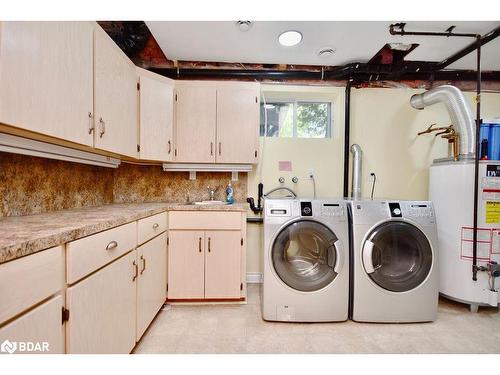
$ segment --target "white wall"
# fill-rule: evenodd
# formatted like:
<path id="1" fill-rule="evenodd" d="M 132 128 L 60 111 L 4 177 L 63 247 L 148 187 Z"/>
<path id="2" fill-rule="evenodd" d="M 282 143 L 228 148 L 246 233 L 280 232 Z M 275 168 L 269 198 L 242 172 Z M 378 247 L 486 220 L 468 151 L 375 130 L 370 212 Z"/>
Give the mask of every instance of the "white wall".
<path id="1" fill-rule="evenodd" d="M 424 90 L 402 89 L 365 88 L 351 91 L 351 143 L 358 143 L 363 151 L 363 164 L 362 195 L 369 198 L 371 187 L 368 174 L 373 171 L 378 176 L 374 197 L 398 199 L 428 199 L 428 171 L 433 159 L 451 155 L 447 142 L 430 134 L 417 137 L 417 132 L 423 130 L 432 123 L 442 126 L 450 125 L 450 119 L 443 104 L 438 104 L 419 111 L 412 108 L 409 104 L 409 100 L 412 95 Z M 338 197 L 342 195 L 343 184 L 344 88 L 319 88 L 319 91 L 330 96 L 334 104 L 334 129 L 331 139 L 324 140 L 308 139 L 297 139 L 261 138 L 261 146 L 265 141 L 263 157 L 255 172 L 249 174 L 248 184 L 249 196 L 257 197 L 257 183 L 262 180 L 265 191 L 279 185 L 277 177 L 282 176 L 286 179 L 285 186 L 295 189 L 300 197 L 312 196 L 311 181 L 301 179 L 295 187 L 290 181 L 292 176 L 296 175 L 300 178 L 306 178 L 308 168 L 315 169 L 318 197 Z M 248 224 L 247 272 L 261 272 L 262 225 Z M 500 115 L 500 93 L 482 93 L 482 117 L 495 117 Z M 278 172 L 278 160 L 292 160 L 293 172 Z M 466 93 L 475 114 L 474 93 Z M 286 87 L 280 85 L 279 90 L 284 91 Z M 302 92 L 311 88 L 301 87 Z M 269 90 L 269 86 L 263 86 L 263 90 Z"/>

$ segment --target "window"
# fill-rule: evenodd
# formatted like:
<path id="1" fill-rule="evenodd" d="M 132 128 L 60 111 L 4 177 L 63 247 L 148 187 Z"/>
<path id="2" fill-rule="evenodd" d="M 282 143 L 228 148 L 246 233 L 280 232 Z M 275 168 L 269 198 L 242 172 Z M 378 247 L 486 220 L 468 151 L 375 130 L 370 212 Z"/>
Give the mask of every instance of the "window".
<path id="1" fill-rule="evenodd" d="M 316 138 L 329 138 L 331 133 L 331 102 L 293 101 L 269 101 L 265 106 L 262 102 L 261 107 L 260 135 L 270 137 Z M 265 110 L 267 110 L 267 130 L 265 120 Z"/>

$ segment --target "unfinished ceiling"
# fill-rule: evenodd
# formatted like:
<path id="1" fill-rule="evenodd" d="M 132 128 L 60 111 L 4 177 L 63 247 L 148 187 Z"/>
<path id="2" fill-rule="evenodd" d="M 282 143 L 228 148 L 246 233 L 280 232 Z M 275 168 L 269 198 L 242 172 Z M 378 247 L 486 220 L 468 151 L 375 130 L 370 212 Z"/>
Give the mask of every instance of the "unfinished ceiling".
<path id="1" fill-rule="evenodd" d="M 452 55 L 472 42 L 471 38 L 459 38 L 411 36 L 393 36 L 389 34 L 390 21 L 368 22 L 364 21 L 326 22 L 294 21 L 262 21 L 252 22 L 249 31 L 241 31 L 234 22 L 227 21 L 187 22 L 154 21 L 146 23 L 168 60 L 199 61 L 237 63 L 253 63 L 328 66 L 339 66 L 354 62 L 366 63 L 387 43 L 420 44 L 404 58 L 405 60 L 439 62 Z M 444 31 L 451 26 L 457 26 L 452 32 L 485 34 L 500 26 L 499 21 L 458 22 L 444 21 L 442 22 L 407 22 L 406 29 L 417 31 Z M 482 53 L 482 70 L 500 70 L 500 37 L 484 46 Z M 301 43 L 292 47 L 281 46 L 277 39 L 279 34 L 287 30 L 299 30 L 304 37 Z M 447 69 L 476 69 L 475 52 L 450 65 Z M 336 53 L 328 57 L 319 57 L 318 52 L 324 48 L 334 48 Z"/>

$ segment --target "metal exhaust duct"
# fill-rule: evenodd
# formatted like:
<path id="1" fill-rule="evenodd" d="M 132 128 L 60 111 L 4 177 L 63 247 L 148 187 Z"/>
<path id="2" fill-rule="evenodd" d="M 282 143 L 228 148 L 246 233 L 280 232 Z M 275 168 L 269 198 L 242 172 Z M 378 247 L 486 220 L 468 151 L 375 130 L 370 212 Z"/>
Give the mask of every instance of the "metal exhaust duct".
<path id="1" fill-rule="evenodd" d="M 446 107 L 453 124 L 458 128 L 456 130 L 459 135 L 459 154 L 465 156 L 473 156 L 475 151 L 475 122 L 470 108 L 461 90 L 454 86 L 450 85 L 443 85 L 420 94 L 416 94 L 411 97 L 410 102 L 412 107 L 418 109 L 423 109 L 427 106 L 439 103 L 444 103 Z"/>
<path id="2" fill-rule="evenodd" d="M 354 200 L 361 200 L 361 184 L 362 162 L 362 152 L 361 147 L 357 144 L 353 144 L 350 149 L 350 150 L 353 155 L 352 173 L 352 177 L 351 198 Z"/>

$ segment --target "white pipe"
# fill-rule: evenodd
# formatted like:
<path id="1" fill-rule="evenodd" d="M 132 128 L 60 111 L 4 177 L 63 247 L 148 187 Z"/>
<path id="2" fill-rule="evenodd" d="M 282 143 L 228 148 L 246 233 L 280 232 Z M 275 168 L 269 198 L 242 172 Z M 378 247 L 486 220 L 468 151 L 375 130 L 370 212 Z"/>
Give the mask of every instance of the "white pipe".
<path id="1" fill-rule="evenodd" d="M 352 174 L 352 179 L 351 196 L 353 200 L 357 200 L 361 199 L 361 184 L 362 162 L 362 152 L 361 147 L 357 144 L 353 144 L 350 150 L 353 155 Z"/>
<path id="2" fill-rule="evenodd" d="M 462 92 L 457 87 L 450 85 L 443 85 L 420 94 L 416 94 L 411 97 L 410 103 L 413 108 L 422 109 L 429 105 L 435 104 L 440 102 L 444 103 L 446 107 L 453 124 L 458 128 L 456 130 L 459 135 L 459 154 L 464 155 L 473 156 L 475 151 L 475 122 L 470 108 Z"/>

